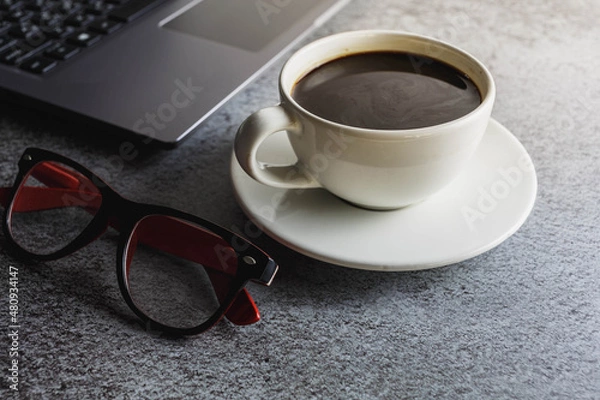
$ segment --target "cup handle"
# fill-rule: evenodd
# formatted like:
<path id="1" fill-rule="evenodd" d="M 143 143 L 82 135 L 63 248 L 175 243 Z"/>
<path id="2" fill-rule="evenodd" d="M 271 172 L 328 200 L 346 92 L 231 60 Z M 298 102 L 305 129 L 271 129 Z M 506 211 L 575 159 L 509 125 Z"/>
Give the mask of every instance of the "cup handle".
<path id="1" fill-rule="evenodd" d="M 242 168 L 246 173 L 259 182 L 274 187 L 290 189 L 299 189 L 316 188 L 321 186 L 313 177 L 309 175 L 299 163 L 285 166 L 276 166 L 258 161 L 256 157 L 258 149 L 264 140 L 273 134 L 280 131 L 299 131 L 300 127 L 298 122 L 280 105 L 262 109 L 248 117 L 239 128 L 235 139 L 234 148 L 235 155 Z"/>

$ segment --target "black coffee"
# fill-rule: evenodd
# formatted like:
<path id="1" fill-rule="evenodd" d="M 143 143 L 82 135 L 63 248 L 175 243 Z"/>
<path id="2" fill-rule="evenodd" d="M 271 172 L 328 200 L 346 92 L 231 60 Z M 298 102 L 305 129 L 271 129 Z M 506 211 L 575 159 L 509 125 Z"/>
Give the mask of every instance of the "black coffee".
<path id="1" fill-rule="evenodd" d="M 406 53 L 394 52 L 376 52 L 351 55 L 331 61 L 313 70 L 299 81 L 293 89 L 292 96 L 303 108 L 325 119 L 351 126 L 375 129 L 406 129 L 430 126 L 454 120 L 474 110 L 481 102 L 481 96 L 476 86 L 465 74 L 442 62 L 429 58 Z"/>

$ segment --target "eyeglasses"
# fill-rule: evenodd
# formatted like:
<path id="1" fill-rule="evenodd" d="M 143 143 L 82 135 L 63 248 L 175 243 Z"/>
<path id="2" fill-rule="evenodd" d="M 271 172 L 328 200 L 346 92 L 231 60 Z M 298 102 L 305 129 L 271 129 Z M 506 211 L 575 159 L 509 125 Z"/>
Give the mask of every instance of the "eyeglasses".
<path id="1" fill-rule="evenodd" d="M 148 329 L 178 335 L 197 334 L 210 328 L 225 315 L 233 324 L 243 325 L 257 322 L 260 318 L 256 305 L 244 286 L 249 280 L 269 286 L 278 270 L 277 264 L 264 252 L 243 238 L 206 220 L 170 208 L 134 202 L 123 198 L 92 172 L 70 159 L 46 150 L 28 148 L 19 161 L 19 171 L 13 187 L 0 189 L 0 203 L 6 207 L 3 228 L 8 244 L 17 255 L 41 261 L 59 259 L 85 246 L 100 236 L 110 226 L 120 232 L 117 251 L 117 275 L 119 287 L 125 301 Z"/>

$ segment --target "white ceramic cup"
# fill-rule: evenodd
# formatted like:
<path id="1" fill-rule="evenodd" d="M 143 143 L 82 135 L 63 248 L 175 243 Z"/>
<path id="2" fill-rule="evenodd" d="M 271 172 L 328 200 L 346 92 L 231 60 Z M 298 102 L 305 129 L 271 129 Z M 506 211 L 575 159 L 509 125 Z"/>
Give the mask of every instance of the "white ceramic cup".
<path id="1" fill-rule="evenodd" d="M 492 76 L 485 66 L 471 55 L 449 44 L 423 36 L 393 31 L 352 31 L 329 36 L 308 44 L 291 56 L 282 69 L 279 79 L 280 104 L 254 113 L 242 123 L 235 138 L 234 153 L 242 168 L 257 181 L 270 186 L 292 189 L 323 188 L 343 199 L 362 207 L 374 209 L 395 209 L 419 202 L 435 194 L 458 176 L 475 150 L 487 127 L 495 97 L 495 86 Z M 467 75 L 475 83 L 483 100 L 475 110 L 450 122 L 416 129 L 381 130 L 353 127 L 326 120 L 302 108 L 291 95 L 295 84 L 308 73 L 325 63 L 350 54 L 382 51 L 406 52 L 429 57 L 450 65 Z M 257 159 L 257 152 L 262 142 L 278 131 L 286 131 L 293 149 L 298 159 L 294 165 L 269 165 Z"/>

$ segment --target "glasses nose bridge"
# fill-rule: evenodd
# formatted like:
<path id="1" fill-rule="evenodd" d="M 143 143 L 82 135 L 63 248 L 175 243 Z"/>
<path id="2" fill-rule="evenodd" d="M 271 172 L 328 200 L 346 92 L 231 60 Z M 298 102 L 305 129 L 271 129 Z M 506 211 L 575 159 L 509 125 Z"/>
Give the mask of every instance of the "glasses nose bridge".
<path id="1" fill-rule="evenodd" d="M 118 231 L 122 231 L 125 226 L 132 226 L 135 221 L 141 218 L 137 204 L 137 203 L 125 198 L 109 187 L 103 195 L 104 200 L 102 206 L 104 214 L 110 226 Z"/>

